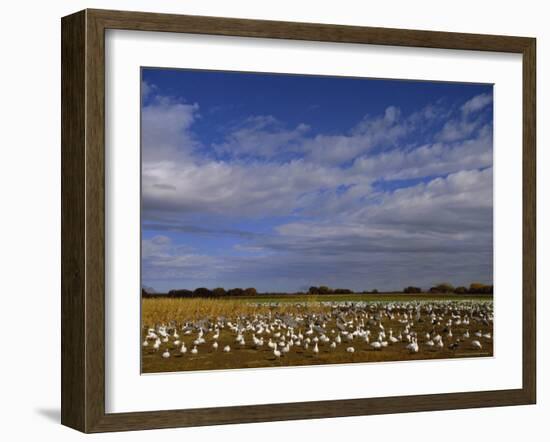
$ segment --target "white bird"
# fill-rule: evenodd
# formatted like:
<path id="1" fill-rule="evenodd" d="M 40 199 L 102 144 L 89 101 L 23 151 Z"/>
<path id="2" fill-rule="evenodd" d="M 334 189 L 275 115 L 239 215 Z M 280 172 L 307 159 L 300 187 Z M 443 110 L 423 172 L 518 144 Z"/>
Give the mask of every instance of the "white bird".
<path id="1" fill-rule="evenodd" d="M 316 341 L 315 346 L 313 349 L 313 352 L 316 354 L 320 353 L 319 352 L 319 350 L 317 342 Z"/>
<path id="2" fill-rule="evenodd" d="M 229 345 L 226 345 L 223 349 L 223 351 L 228 353 L 228 351 L 229 353 L 231 349 Z"/>
<path id="3" fill-rule="evenodd" d="M 406 346 L 410 353 L 416 353 L 419 351 L 419 347 L 416 338 L 413 338 L 411 343 Z"/>
<path id="4" fill-rule="evenodd" d="M 274 356 L 276 356 L 278 359 L 281 355 L 281 352 L 275 348 L 273 352 Z"/>
<path id="5" fill-rule="evenodd" d="M 195 345 L 191 351 L 192 354 L 197 354 L 198 352 L 197 346 Z"/>
<path id="6" fill-rule="evenodd" d="M 185 343 L 183 343 L 180 349 L 180 353 L 183 354 L 185 354 L 187 351 L 187 346 L 186 348 Z"/>
<path id="7" fill-rule="evenodd" d="M 148 339 L 144 340 L 142 345 L 143 347 L 147 347 L 148 345 L 148 341 L 146 340 Z"/>
<path id="8" fill-rule="evenodd" d="M 212 343 L 212 348 L 215 350 L 219 349 L 218 348 L 218 342 L 216 341 L 214 341 L 213 345 Z"/>
<path id="9" fill-rule="evenodd" d="M 330 345 L 331 350 L 332 349 L 335 349 L 336 347 L 336 342 L 333 341 Z"/>
<path id="10" fill-rule="evenodd" d="M 162 355 L 163 358 L 169 358 L 170 356 L 170 354 L 167 348 L 164 353 Z"/>
<path id="11" fill-rule="evenodd" d="M 473 340 L 471 343 L 473 349 L 482 349 L 482 347 L 481 343 L 477 340 Z"/>
<path id="12" fill-rule="evenodd" d="M 354 347 L 350 346 L 351 347 L 347 347 L 346 350 L 349 353 L 354 353 L 355 351 Z"/>

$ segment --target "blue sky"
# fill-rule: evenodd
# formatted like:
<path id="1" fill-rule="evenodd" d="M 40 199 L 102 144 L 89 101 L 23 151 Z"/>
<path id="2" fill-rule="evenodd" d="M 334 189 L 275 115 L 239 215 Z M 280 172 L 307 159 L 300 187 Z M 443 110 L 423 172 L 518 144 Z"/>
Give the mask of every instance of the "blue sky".
<path id="1" fill-rule="evenodd" d="M 492 85 L 386 80 L 357 78 L 157 69 L 142 69 L 142 284 L 160 291 L 176 288 L 217 287 L 255 287 L 261 291 L 298 291 L 315 284 L 355 289 L 395 290 L 411 284 L 426 287 L 444 280 L 456 284 L 492 281 Z"/>

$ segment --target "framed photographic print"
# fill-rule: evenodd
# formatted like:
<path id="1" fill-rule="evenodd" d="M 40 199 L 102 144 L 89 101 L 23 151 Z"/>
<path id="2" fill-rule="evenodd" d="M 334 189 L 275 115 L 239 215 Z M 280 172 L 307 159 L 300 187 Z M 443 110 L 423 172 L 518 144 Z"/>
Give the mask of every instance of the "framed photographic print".
<path id="1" fill-rule="evenodd" d="M 95 432 L 528 404 L 536 399 L 535 286 L 535 39 L 529 38 L 96 10 L 85 10 L 62 19 L 62 423 L 85 432 Z"/>

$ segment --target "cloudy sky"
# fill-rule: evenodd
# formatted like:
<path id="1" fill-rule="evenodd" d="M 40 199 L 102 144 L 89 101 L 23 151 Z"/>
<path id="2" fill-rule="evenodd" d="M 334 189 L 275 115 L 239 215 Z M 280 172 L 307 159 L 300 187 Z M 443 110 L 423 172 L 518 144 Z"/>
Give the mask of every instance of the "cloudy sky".
<path id="1" fill-rule="evenodd" d="M 260 291 L 298 291 L 316 285 L 365 290 L 400 290 L 409 284 L 427 288 L 442 281 L 464 286 L 472 282 L 492 283 L 493 113 L 491 85 L 177 70 L 142 69 L 142 284 L 162 292 L 174 288 L 255 287 Z"/>

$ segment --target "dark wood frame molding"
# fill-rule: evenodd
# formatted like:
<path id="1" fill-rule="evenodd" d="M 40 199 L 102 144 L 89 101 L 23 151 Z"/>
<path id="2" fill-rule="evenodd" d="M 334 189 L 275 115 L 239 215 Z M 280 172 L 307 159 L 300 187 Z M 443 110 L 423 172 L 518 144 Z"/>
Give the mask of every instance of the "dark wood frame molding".
<path id="1" fill-rule="evenodd" d="M 98 432 L 331 417 L 528 404 L 536 402 L 536 59 L 536 40 L 532 38 L 302 23 L 99 10 L 85 10 L 62 18 L 62 342 L 62 424 L 84 432 Z M 523 57 L 523 383 L 521 389 L 276 404 L 109 414 L 105 413 L 105 305 L 104 301 L 105 199 L 105 121 L 104 46 L 106 29 L 137 30 L 317 41 L 518 53 Z"/>

